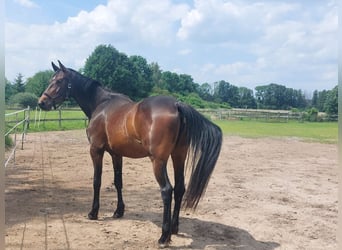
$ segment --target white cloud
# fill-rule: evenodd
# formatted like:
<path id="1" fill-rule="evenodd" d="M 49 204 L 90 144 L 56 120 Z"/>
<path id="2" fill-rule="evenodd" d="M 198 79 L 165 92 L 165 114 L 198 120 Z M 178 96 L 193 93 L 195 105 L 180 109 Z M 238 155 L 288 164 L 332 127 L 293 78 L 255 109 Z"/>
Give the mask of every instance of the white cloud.
<path id="1" fill-rule="evenodd" d="M 176 22 L 178 22 L 187 10 L 187 5 L 174 5 L 168 1 L 163 1 L 155 0 L 153 1 L 149 1 L 139 2 L 139 7 L 134 10 L 132 14 L 131 21 L 131 27 L 133 31 L 137 32 L 142 39 L 147 42 L 151 44 L 158 45 L 159 43 L 166 44 L 171 43 L 174 38 L 174 26 Z"/>
<path id="2" fill-rule="evenodd" d="M 182 23 L 181 21 L 182 26 L 179 30 L 177 34 L 181 39 L 187 39 L 189 35 L 189 30 L 196 26 L 200 24 L 202 20 L 202 16 L 199 10 L 195 9 L 188 12 L 186 16 L 182 19 Z"/>
<path id="3" fill-rule="evenodd" d="M 247 4 L 241 1 L 232 1 L 228 2 L 219 0 L 206 1 L 197 0 L 193 7 L 183 19 L 178 34 L 179 38 L 188 42 L 204 42 L 210 45 L 205 47 L 207 51 L 205 57 L 222 58 L 214 63 L 198 67 L 191 72 L 200 72 L 201 77 L 210 77 L 211 81 L 225 79 L 234 84 L 243 85 L 253 85 L 261 83 L 277 82 L 299 88 L 324 88 L 328 84 L 337 84 L 337 38 L 337 16 L 336 5 L 330 4 L 323 6 L 317 4 L 308 9 L 306 5 L 302 5 L 297 2 L 283 3 L 285 2 L 272 1 Z"/>
<path id="4" fill-rule="evenodd" d="M 82 67 L 85 60 L 99 43 L 111 43 L 116 47 L 119 45 L 125 46 L 135 44 L 148 44 L 162 47 L 171 43 L 175 36 L 174 27 L 175 23 L 179 21 L 181 17 L 187 10 L 187 5 L 181 4 L 176 5 L 168 1 L 151 0 L 142 2 L 135 0 L 128 1 L 116 0 L 110 0 L 107 5 L 100 5 L 90 12 L 82 11 L 76 16 L 68 18 L 65 22 L 61 23 L 56 22 L 52 25 L 28 25 L 17 23 L 6 23 L 6 76 L 12 80 L 19 71 L 27 77 L 41 69 L 44 64 L 48 66 L 50 60 L 60 59 L 72 67 Z M 33 59 L 35 61 L 27 62 Z"/>
<path id="5" fill-rule="evenodd" d="M 180 55 L 184 55 L 183 56 L 191 54 L 192 50 L 190 49 L 182 49 L 178 51 L 179 56 Z"/>
<path id="6" fill-rule="evenodd" d="M 38 7 L 38 5 L 32 1 L 28 0 L 14 0 L 15 3 L 17 3 L 22 6 L 28 8 L 34 8 Z"/>
<path id="7" fill-rule="evenodd" d="M 195 0 L 192 7 L 186 4 L 177 4 L 169 0 L 162 1 L 158 0 L 109 0 L 106 5 L 99 5 L 91 11 L 82 11 L 62 22 L 49 25 L 29 25 L 17 23 L 6 23 L 6 75 L 11 81 L 19 71 L 28 77 L 40 70 L 48 68 L 51 60 L 61 59 L 67 66 L 77 69 L 83 66 L 86 59 L 97 45 L 110 43 L 119 50 L 129 54 L 137 54 L 159 63 L 163 70 L 176 69 L 180 72 L 192 75 L 195 81 L 199 83 L 226 80 L 234 84 L 252 87 L 256 84 L 274 82 L 289 85 L 296 85 L 301 89 L 324 88 L 324 84 L 337 84 L 337 14 L 336 5 L 333 1 L 326 5 L 316 4 L 305 5 L 300 2 L 270 1 L 259 2 L 247 1 Z"/>

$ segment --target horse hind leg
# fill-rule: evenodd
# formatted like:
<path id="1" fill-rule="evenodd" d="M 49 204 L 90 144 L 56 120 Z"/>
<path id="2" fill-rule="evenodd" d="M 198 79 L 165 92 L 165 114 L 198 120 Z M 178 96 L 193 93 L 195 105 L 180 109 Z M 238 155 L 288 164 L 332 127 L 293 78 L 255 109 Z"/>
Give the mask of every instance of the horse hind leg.
<path id="1" fill-rule="evenodd" d="M 166 245 L 170 242 L 171 238 L 171 213 L 172 191 L 172 187 L 169 180 L 167 173 L 167 169 L 166 167 L 167 161 L 166 161 L 154 159 L 152 160 L 153 164 L 153 167 L 155 176 L 158 183 L 160 187 L 162 200 L 163 200 L 163 207 L 164 205 L 163 213 L 162 234 L 158 242 L 161 246 L 165 246 Z"/>
<path id="2" fill-rule="evenodd" d="M 186 156 L 187 149 L 182 149 L 180 150 L 175 150 L 171 155 L 173 163 L 174 173 L 175 182 L 174 193 L 174 198 L 175 202 L 173 214 L 172 219 L 172 234 L 177 234 L 179 229 L 179 215 L 181 207 L 182 199 L 185 192 L 184 173 L 184 167 Z"/>
<path id="3" fill-rule="evenodd" d="M 121 218 L 124 214 L 125 205 L 123 201 L 122 192 L 122 185 L 123 187 L 122 180 L 122 158 L 123 157 L 119 156 L 112 155 L 112 159 L 114 171 L 114 185 L 117 191 L 117 207 L 113 215 L 113 218 Z"/>

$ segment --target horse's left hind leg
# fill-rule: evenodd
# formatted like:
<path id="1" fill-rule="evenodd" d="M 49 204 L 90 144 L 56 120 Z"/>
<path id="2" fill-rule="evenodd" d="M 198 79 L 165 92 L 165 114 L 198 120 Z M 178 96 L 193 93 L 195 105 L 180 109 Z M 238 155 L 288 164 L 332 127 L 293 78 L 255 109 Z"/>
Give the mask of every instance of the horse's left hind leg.
<path id="1" fill-rule="evenodd" d="M 164 207 L 163 214 L 162 234 L 158 242 L 160 245 L 164 245 L 169 243 L 171 239 L 171 213 L 172 191 L 172 187 L 169 180 L 166 167 L 167 161 L 160 160 L 154 159 L 153 162 L 154 173 L 157 181 L 160 187 L 161 193 L 162 198 Z"/>
<path id="2" fill-rule="evenodd" d="M 123 216 L 124 214 L 124 210 L 125 206 L 123 201 L 122 192 L 122 158 L 123 157 L 119 156 L 112 155 L 112 159 L 114 171 L 114 184 L 116 188 L 117 192 L 117 208 L 113 215 L 113 218 L 119 218 Z"/>
<path id="3" fill-rule="evenodd" d="M 179 215 L 183 196 L 185 192 L 184 173 L 184 167 L 187 151 L 186 149 L 180 148 L 180 150 L 175 150 L 171 155 L 173 161 L 174 173 L 175 182 L 174 191 L 174 198 L 175 202 L 172 219 L 172 234 L 176 234 L 178 233 L 179 225 Z"/>

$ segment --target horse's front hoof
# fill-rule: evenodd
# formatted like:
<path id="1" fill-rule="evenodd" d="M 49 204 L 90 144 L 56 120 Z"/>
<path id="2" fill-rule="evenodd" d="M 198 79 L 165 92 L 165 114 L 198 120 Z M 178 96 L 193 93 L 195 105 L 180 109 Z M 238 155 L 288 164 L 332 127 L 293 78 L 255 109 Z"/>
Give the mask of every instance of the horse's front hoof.
<path id="1" fill-rule="evenodd" d="M 169 242 L 165 243 L 159 243 L 158 241 L 159 248 L 162 249 L 170 247 L 169 246 Z"/>
<path id="2" fill-rule="evenodd" d="M 97 220 L 98 218 L 97 214 L 89 213 L 88 215 L 88 219 L 93 220 Z"/>
<path id="3" fill-rule="evenodd" d="M 170 243 L 171 242 L 160 243 L 158 240 L 158 245 L 160 249 L 168 248 Z"/>
<path id="4" fill-rule="evenodd" d="M 125 205 L 121 205 L 123 206 L 118 206 L 118 207 L 114 213 L 113 216 L 113 218 L 119 218 L 123 217 L 124 213 Z"/>
<path id="5" fill-rule="evenodd" d="M 159 238 L 158 243 L 160 248 L 164 248 L 168 247 L 171 240 L 171 236 L 164 236 L 162 235 L 160 239 Z"/>
<path id="6" fill-rule="evenodd" d="M 124 213 L 122 211 L 121 213 L 116 211 L 115 211 L 112 217 L 115 218 L 119 218 L 123 217 Z"/>

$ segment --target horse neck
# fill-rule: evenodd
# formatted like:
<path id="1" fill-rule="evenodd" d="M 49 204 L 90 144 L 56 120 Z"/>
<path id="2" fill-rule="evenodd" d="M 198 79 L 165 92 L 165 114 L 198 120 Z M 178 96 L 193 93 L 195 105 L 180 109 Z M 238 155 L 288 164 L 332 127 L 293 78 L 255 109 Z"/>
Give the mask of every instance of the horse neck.
<path id="1" fill-rule="evenodd" d="M 115 100 L 116 105 L 121 105 L 134 102 L 128 97 L 124 95 L 110 92 L 111 91 L 106 90 L 98 84 L 89 82 L 94 81 L 81 75 L 74 79 L 73 80 L 71 94 L 70 94 L 76 101 L 82 110 L 90 120 L 93 114 L 99 105 L 109 100 Z M 87 88 L 87 82 L 89 83 Z"/>
<path id="2" fill-rule="evenodd" d="M 92 79 L 88 79 L 84 77 L 80 78 L 79 80 L 72 83 L 72 88 L 71 95 L 76 101 L 82 110 L 89 119 L 93 116 L 92 115 L 96 108 L 102 101 L 104 95 L 103 94 L 104 90 L 98 85 L 93 86 L 90 88 L 86 88 L 86 81 L 90 81 Z"/>

